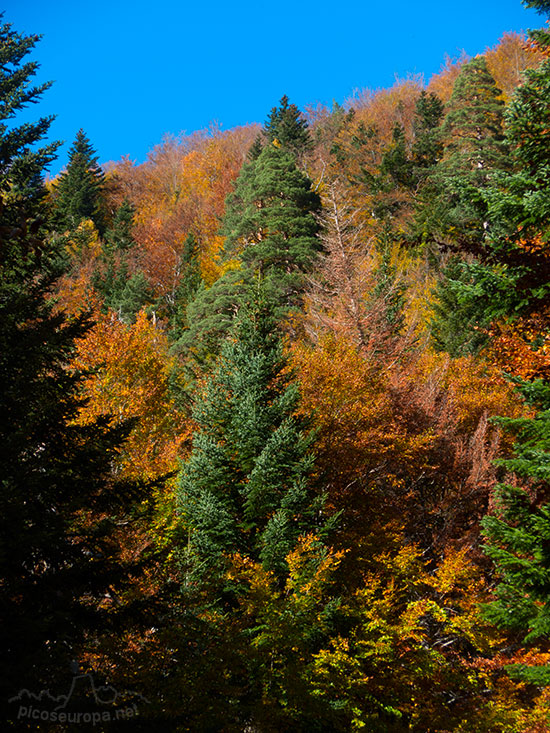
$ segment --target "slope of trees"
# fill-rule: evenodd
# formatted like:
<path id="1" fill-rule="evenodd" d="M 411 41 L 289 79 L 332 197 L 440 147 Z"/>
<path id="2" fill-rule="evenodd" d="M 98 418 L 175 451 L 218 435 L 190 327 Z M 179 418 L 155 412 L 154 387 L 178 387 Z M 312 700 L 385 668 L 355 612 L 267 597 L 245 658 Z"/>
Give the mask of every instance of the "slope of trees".
<path id="1" fill-rule="evenodd" d="M 22 689 L 65 689 L 71 663 L 117 689 L 143 692 L 140 729 L 184 731 L 544 731 L 550 729 L 549 384 L 550 366 L 549 167 L 550 71 L 546 31 L 533 31 L 529 41 L 512 33 L 477 58 L 452 60 L 426 85 L 421 78 L 400 79 L 391 89 L 359 92 L 344 105 L 300 111 L 285 95 L 263 123 L 222 132 L 216 128 L 162 141 L 140 166 L 123 159 L 104 170 L 82 129 L 77 135 L 66 170 L 46 188 L 41 178 L 57 147 L 43 144 L 51 119 L 17 128 L 7 121 L 48 89 L 30 84 L 37 64 L 23 62 L 37 40 L 0 26 L 2 63 L 0 93 L 0 272 L 2 543 L 3 692 L 5 701 Z M 549 3 L 526 0 L 525 4 L 549 15 Z M 7 710 L 8 727 L 17 728 L 16 714 Z"/>

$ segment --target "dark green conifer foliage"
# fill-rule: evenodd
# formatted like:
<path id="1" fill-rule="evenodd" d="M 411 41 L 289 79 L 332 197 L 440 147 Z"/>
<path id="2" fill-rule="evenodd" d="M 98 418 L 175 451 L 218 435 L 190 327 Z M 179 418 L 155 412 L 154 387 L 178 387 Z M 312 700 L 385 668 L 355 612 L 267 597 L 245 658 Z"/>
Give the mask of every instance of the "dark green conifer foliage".
<path id="1" fill-rule="evenodd" d="M 263 147 L 263 137 L 260 133 L 255 139 L 247 154 L 247 159 L 250 161 L 254 161 L 258 158 L 262 151 Z"/>
<path id="2" fill-rule="evenodd" d="M 487 329 L 490 323 L 491 315 L 487 307 L 487 302 L 480 291 L 476 289 L 476 282 L 473 272 L 469 269 L 468 264 L 454 255 L 442 270 L 434 294 L 435 298 L 430 326 L 432 342 L 437 350 L 448 352 L 453 358 L 477 353 L 487 340 Z"/>
<path id="3" fill-rule="evenodd" d="M 134 210 L 129 201 L 125 200 L 116 212 L 112 225 L 105 233 L 105 240 L 101 267 L 95 274 L 93 281 L 94 287 L 103 298 L 105 307 L 115 311 L 124 323 L 134 323 L 137 314 L 142 307 L 153 303 L 154 297 L 152 289 L 144 273 L 140 269 L 132 273 L 130 254 L 135 244 L 132 233 L 133 225 Z"/>
<path id="4" fill-rule="evenodd" d="M 177 288 L 171 310 L 171 337 L 175 340 L 181 337 L 185 328 L 189 326 L 187 311 L 189 305 L 194 299 L 202 283 L 202 278 L 199 257 L 199 249 L 197 240 L 191 232 L 186 238 L 181 256 L 181 267 L 180 282 Z"/>
<path id="5" fill-rule="evenodd" d="M 76 341 L 92 326 L 85 315 L 69 320 L 52 308 L 52 288 L 56 276 L 54 244 L 40 235 L 40 222 L 21 218 L 26 206 L 33 217 L 38 209 L 33 188 L 27 199 L 4 197 L 3 221 L 14 221 L 17 225 L 0 227 L 0 442 L 0 597 L 2 664 L 0 698 L 2 707 L 22 689 L 63 689 L 72 659 L 76 659 L 86 634 L 103 633 L 118 615 L 101 612 L 99 601 L 108 591 L 121 593 L 130 576 L 130 568 L 116 553 L 115 527 L 137 515 L 146 487 L 115 481 L 111 468 L 129 426 L 113 428 L 106 417 L 84 427 L 73 422 L 82 404 L 78 391 L 83 376 L 68 370 Z M 25 140 L 40 142 L 45 126 L 26 124 Z M 18 59 L 28 45 L 18 46 L 18 35 L 8 34 L 8 45 Z M 13 84 L 0 88 L 0 105 L 13 99 Z M 11 153 L 15 168 L 26 155 L 14 144 Z M 9 181 L 12 168 L 9 160 L 5 158 L 3 183 Z M 38 178 L 38 158 L 31 159 Z M 15 721 L 17 710 L 7 711 Z M 36 101 L 36 89 L 30 96 Z"/>
<path id="6" fill-rule="evenodd" d="M 135 212 L 134 208 L 128 199 L 124 200 L 116 212 L 111 226 L 105 231 L 105 240 L 107 247 L 114 251 L 127 251 L 131 249 L 135 246 L 135 241 L 132 234 L 134 226 L 134 216 Z"/>
<path id="7" fill-rule="evenodd" d="M 38 35 L 26 36 L 14 32 L 10 24 L 1 22 L 4 16 L 0 13 L 0 192 L 3 204 L 0 210 L 0 225 L 19 225 L 22 216 L 28 217 L 39 203 L 45 192 L 42 179 L 44 170 L 54 159 L 59 142 L 36 147 L 47 135 L 53 117 L 42 117 L 35 123 L 26 123 L 18 126 L 12 122 L 18 113 L 28 105 L 37 102 L 40 97 L 50 86 L 51 81 L 33 87 L 31 83 L 39 67 L 36 61 L 23 61 L 39 40 Z"/>
<path id="8" fill-rule="evenodd" d="M 375 243 L 379 256 L 379 263 L 376 273 L 376 283 L 371 296 L 373 301 L 380 300 L 383 304 L 383 309 L 381 315 L 381 326 L 380 333 L 385 335 L 387 339 L 397 336 L 404 324 L 405 286 L 397 281 L 395 266 L 391 263 L 391 253 L 392 235 L 390 225 L 386 224 Z"/>
<path id="9" fill-rule="evenodd" d="M 496 488 L 496 512 L 483 520 L 484 535 L 487 541 L 485 551 L 495 564 L 499 579 L 496 591 L 496 600 L 486 606 L 486 617 L 500 628 L 516 631 L 526 643 L 549 645 L 550 637 L 550 504 L 547 499 L 550 486 L 550 384 L 537 379 L 535 383 L 519 385 L 527 400 L 540 409 L 534 418 L 499 418 L 498 423 L 516 435 L 515 457 L 497 462 L 520 479 L 520 483 L 501 483 Z M 536 666 L 512 665 L 507 669 L 512 676 L 539 685 L 550 685 L 550 664 Z"/>
<path id="10" fill-rule="evenodd" d="M 181 473 L 179 489 L 181 520 L 188 536 L 185 560 L 189 579 L 215 581 L 225 573 L 225 554 L 238 552 L 261 562 L 280 577 L 286 573 L 285 557 L 293 549 L 299 535 L 312 531 L 321 532 L 323 498 L 312 491 L 310 478 L 313 466 L 311 440 L 302 421 L 293 415 L 299 402 L 298 387 L 282 374 L 285 364 L 280 341 L 275 332 L 275 321 L 261 301 L 239 316 L 230 338 L 225 341 L 214 369 L 196 403 L 193 414 L 198 427 L 193 440 L 193 450 Z"/>
<path id="11" fill-rule="evenodd" d="M 234 193 L 228 197 L 223 229 L 226 235 L 225 250 L 227 256 L 238 256 L 243 264 L 243 269 L 254 279 L 259 273 L 274 307 L 286 310 L 297 305 L 304 282 L 304 273 L 310 270 L 320 249 L 320 243 L 317 237 L 319 226 L 315 215 L 320 209 L 320 197 L 311 190 L 311 181 L 297 169 L 293 157 L 276 145 L 270 144 L 265 147 L 255 162 L 245 164 L 236 183 Z"/>
<path id="12" fill-rule="evenodd" d="M 264 127 L 264 133 L 268 142 L 274 142 L 293 155 L 298 157 L 312 147 L 312 142 L 307 123 L 297 106 L 289 103 L 289 98 L 285 94 L 281 99 L 278 107 L 273 107 Z"/>
<path id="13" fill-rule="evenodd" d="M 401 124 L 395 123 L 392 133 L 392 144 L 384 151 L 380 168 L 381 175 L 389 175 L 394 186 L 402 186 L 408 188 L 413 185 L 413 166 L 408 153 L 404 129 Z"/>
<path id="14" fill-rule="evenodd" d="M 104 233 L 104 223 L 102 194 L 104 185 L 104 173 L 99 165 L 96 153 L 84 131 L 80 129 L 69 152 L 69 162 L 66 170 L 59 178 L 55 186 L 55 202 L 56 218 L 62 228 L 71 230 L 75 229 L 83 219 L 91 219 L 100 233 Z"/>
<path id="15" fill-rule="evenodd" d="M 550 46 L 550 36 L 547 29 L 541 29 L 537 30 L 529 30 L 529 37 L 533 39 L 542 49 L 548 49 Z M 538 12 L 548 17 L 550 16 L 550 0 L 522 0 L 523 4 L 527 7 L 535 9 Z"/>
<path id="16" fill-rule="evenodd" d="M 264 296 L 278 322 L 300 306 L 307 272 L 311 271 L 321 246 L 317 236 L 319 225 L 316 215 L 320 208 L 320 199 L 317 193 L 311 190 L 311 181 L 297 169 L 293 156 L 274 144 L 267 144 L 257 159 L 243 165 L 233 193 L 229 196 L 222 231 L 226 236 L 223 255 L 226 260 L 236 260 L 239 269 L 230 269 L 209 288 L 201 286 L 186 312 L 189 327 L 176 346 L 176 350 L 186 352 L 202 362 L 217 353 L 221 342 L 239 309 L 254 289 L 259 277 L 262 281 Z"/>
<path id="17" fill-rule="evenodd" d="M 483 57 L 477 57 L 464 66 L 456 80 L 440 131 L 444 147 L 442 158 L 432 169 L 424 193 L 419 202 L 416 220 L 416 231 L 423 240 L 432 239 L 446 247 L 478 252 L 484 240 L 487 227 L 487 207 L 483 194 L 497 171 L 507 169 L 507 147 L 504 139 L 503 122 L 504 105 L 501 95 Z"/>
<path id="18" fill-rule="evenodd" d="M 463 265 L 465 279 L 456 292 L 463 312 L 478 313 L 479 325 L 488 325 L 494 318 L 526 315 L 544 305 L 550 294 L 550 265 L 544 245 L 550 239 L 550 163 L 548 126 L 550 122 L 550 62 L 545 62 L 538 69 L 525 72 L 525 83 L 515 91 L 506 116 L 507 143 L 511 152 L 511 170 L 496 172 L 482 194 L 487 211 L 488 231 L 477 261 Z"/>
<path id="19" fill-rule="evenodd" d="M 421 180 L 425 178 L 428 171 L 440 161 L 443 151 L 443 146 L 439 129 L 444 113 L 444 105 L 436 95 L 423 90 L 417 100 L 413 122 L 413 129 L 414 139 L 412 147 L 412 154 L 416 178 Z"/>

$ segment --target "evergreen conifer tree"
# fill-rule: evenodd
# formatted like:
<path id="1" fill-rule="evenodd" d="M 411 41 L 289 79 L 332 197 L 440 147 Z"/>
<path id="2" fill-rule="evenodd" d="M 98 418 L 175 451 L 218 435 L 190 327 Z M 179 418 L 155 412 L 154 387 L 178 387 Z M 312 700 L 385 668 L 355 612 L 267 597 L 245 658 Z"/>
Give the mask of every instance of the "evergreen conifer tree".
<path id="1" fill-rule="evenodd" d="M 199 362 L 218 352 L 221 340 L 226 335 L 234 317 L 253 289 L 258 278 L 262 279 L 264 295 L 278 322 L 300 306 L 306 275 L 313 266 L 321 245 L 317 236 L 319 225 L 316 215 L 320 208 L 320 199 L 317 193 L 311 190 L 311 181 L 297 169 L 293 156 L 274 144 L 267 144 L 256 160 L 245 163 L 235 185 L 235 190 L 228 198 L 222 232 L 226 234 L 223 255 L 227 263 L 230 259 L 237 268 L 232 267 L 210 287 L 200 287 L 195 298 L 188 306 L 187 316 L 189 327 L 176 346 L 177 350 L 192 353 Z"/>
<path id="2" fill-rule="evenodd" d="M 414 139 L 412 147 L 412 151 L 415 173 L 416 177 L 421 180 L 425 178 L 427 173 L 438 163 L 442 156 L 443 146 L 439 132 L 439 126 L 444 116 L 444 105 L 436 95 L 422 90 L 415 107 L 415 116 L 413 120 L 413 129 Z"/>
<path id="3" fill-rule="evenodd" d="M 66 170 L 59 178 L 55 186 L 55 203 L 56 217 L 61 227 L 74 231 L 83 219 L 91 219 L 100 233 L 104 233 L 104 224 L 102 196 L 105 178 L 102 170 L 98 163 L 97 155 L 89 140 L 82 129 L 80 129 L 69 152 L 69 162 Z"/>
<path id="4" fill-rule="evenodd" d="M 289 98 L 285 94 L 281 99 L 278 107 L 273 107 L 264 127 L 264 134 L 269 142 L 278 144 L 284 150 L 296 156 L 302 154 L 312 147 L 312 142 L 308 127 L 307 122 L 302 116 L 297 106 L 289 103 Z"/>
<path id="5" fill-rule="evenodd" d="M 77 340 L 92 326 L 85 315 L 69 320 L 53 309 L 52 290 L 56 275 L 54 244 L 41 236 L 40 222 L 32 218 L 37 212 L 35 193 L 40 188 L 38 164 L 50 161 L 52 146 L 27 156 L 27 141 L 40 142 L 47 126 L 43 120 L 25 124 L 19 141 L 4 129 L 7 138 L 2 178 L 2 226 L 0 230 L 0 402 L 0 558 L 2 671 L 0 697 L 2 706 L 22 689 L 63 689 L 71 660 L 77 659 L 86 634 L 103 633 L 115 617 L 100 607 L 108 592 L 121 592 L 130 574 L 129 565 L 117 555 L 117 526 L 137 515 L 137 508 L 147 487 L 116 481 L 111 468 L 128 427 L 112 427 L 107 417 L 84 426 L 74 422 L 83 403 L 78 392 L 83 376 L 67 369 Z M 46 87 L 25 91 L 30 68 L 24 64 L 0 89 L 0 107 L 16 112 L 21 99 L 35 100 Z M 17 66 L 36 40 L 22 38 L 4 26 L 4 72 L 11 65 Z M 27 201 L 22 198 L 23 186 L 15 198 L 10 195 L 13 174 L 31 170 L 33 182 Z"/>
<path id="6" fill-rule="evenodd" d="M 134 208 L 128 199 L 125 199 L 115 213 L 112 224 L 105 232 L 105 241 L 108 247 L 113 251 L 126 251 L 132 249 L 135 244 L 132 233 L 134 225 L 134 216 L 135 212 Z"/>
<path id="7" fill-rule="evenodd" d="M 550 49 L 550 36 L 545 28 L 538 30 L 529 30 L 529 37 L 533 39 L 542 50 L 548 52 Z M 541 14 L 545 15 L 547 18 L 550 17 L 550 0 L 521 0 L 526 7 L 532 8 Z"/>
<path id="8" fill-rule="evenodd" d="M 298 304 L 304 280 L 304 273 L 310 270 L 320 249 L 320 244 L 317 235 L 319 228 L 315 215 L 320 209 L 320 197 L 311 190 L 311 181 L 298 170 L 291 155 L 273 143 L 265 147 L 255 162 L 245 164 L 236 183 L 234 193 L 228 197 L 223 232 L 227 235 L 224 247 L 226 256 L 238 256 L 243 264 L 243 268 L 254 279 L 258 273 L 264 281 L 265 289 L 274 307 L 286 310 Z"/>
<path id="9" fill-rule="evenodd" d="M 179 501 L 182 523 L 187 534 L 185 561 L 189 582 L 213 582 L 219 593 L 229 585 L 225 575 L 227 555 L 238 553 L 263 563 L 264 567 L 282 578 L 286 572 L 286 557 L 302 533 L 323 531 L 322 508 L 324 499 L 311 488 L 312 465 L 311 442 L 302 420 L 294 416 L 300 397 L 297 386 L 284 375 L 285 361 L 273 319 L 266 304 L 259 302 L 238 317 L 230 337 L 224 342 L 220 356 L 195 406 L 193 415 L 198 426 L 191 454 L 181 473 L 179 485 Z"/>
<path id="10" fill-rule="evenodd" d="M 485 614 L 497 627 L 516 631 L 526 643 L 543 644 L 546 649 L 550 638 L 550 504 L 547 499 L 550 486 L 550 383 L 540 380 L 530 384 L 524 383 L 520 388 L 529 401 L 539 409 L 534 418 L 499 418 L 498 423 L 516 435 L 515 458 L 498 461 L 501 465 L 520 479 L 520 483 L 501 483 L 495 488 L 496 512 L 483 519 L 484 534 L 487 541 L 485 551 L 495 564 L 499 580 L 496 590 L 496 600 L 486 606 Z M 539 685 L 550 685 L 550 663 L 539 665 L 510 665 L 509 671 L 514 677 Z"/>
<path id="11" fill-rule="evenodd" d="M 36 61 L 23 61 L 40 39 L 38 35 L 26 36 L 16 33 L 10 24 L 1 22 L 4 16 L 0 13 L 0 192 L 2 199 L 0 210 L 0 226 L 19 226 L 22 220 L 34 214 L 45 192 L 43 181 L 43 171 L 55 158 L 55 152 L 61 143 L 55 142 L 41 146 L 37 146 L 45 137 L 54 118 L 50 116 L 41 118 L 35 123 L 16 125 L 12 122 L 18 113 L 28 105 L 37 102 L 43 93 L 51 86 L 51 81 L 33 87 L 30 82 L 40 66 Z"/>
<path id="12" fill-rule="evenodd" d="M 202 283 L 202 278 L 199 257 L 199 250 L 197 241 L 193 233 L 189 233 L 185 241 L 181 257 L 181 268 L 180 281 L 175 294 L 174 303 L 172 307 L 171 320 L 172 329 L 171 334 L 173 339 L 180 338 L 184 329 L 188 326 L 187 308 L 195 297 Z"/>
<path id="13" fill-rule="evenodd" d="M 457 250 L 478 252 L 484 242 L 487 228 L 487 207 L 483 194 L 489 185 L 495 173 L 507 167 L 507 147 L 504 138 L 504 105 L 501 95 L 483 57 L 476 57 L 462 68 L 455 82 L 451 99 L 447 105 L 440 132 L 444 147 L 441 159 L 432 169 L 423 195 L 418 202 L 415 230 L 424 239 L 434 239 L 445 247 L 452 246 Z"/>

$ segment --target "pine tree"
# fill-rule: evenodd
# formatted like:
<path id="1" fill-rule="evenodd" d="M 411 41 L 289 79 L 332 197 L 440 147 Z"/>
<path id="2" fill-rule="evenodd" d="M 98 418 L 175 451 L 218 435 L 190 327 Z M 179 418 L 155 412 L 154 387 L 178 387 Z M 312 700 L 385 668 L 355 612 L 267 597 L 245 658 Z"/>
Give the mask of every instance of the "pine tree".
<path id="1" fill-rule="evenodd" d="M 198 427 L 194 437 L 192 452 L 181 474 L 179 486 L 181 521 L 188 536 L 185 560 L 189 582 L 212 582 L 219 590 L 231 584 L 224 576 L 228 554 L 238 552 L 264 564 L 265 568 L 282 577 L 287 571 L 285 556 L 295 547 L 299 535 L 309 532 L 323 532 L 322 497 L 314 492 L 311 486 L 312 467 L 311 440 L 302 421 L 295 416 L 299 395 L 297 385 L 287 379 L 281 344 L 274 330 L 275 324 L 265 304 L 258 303 L 237 320 L 231 336 L 224 344 L 218 361 L 195 406 L 193 415 Z"/>
<path id="2" fill-rule="evenodd" d="M 312 147 L 312 142 L 307 123 L 301 114 L 297 106 L 289 103 L 289 98 L 285 94 L 281 99 L 278 107 L 273 107 L 263 130 L 268 142 L 275 143 L 294 156 L 299 156 Z"/>
<path id="3" fill-rule="evenodd" d="M 60 176 L 55 185 L 55 203 L 56 217 L 61 227 L 70 230 L 76 229 L 83 219 L 91 219 L 101 235 L 104 230 L 104 224 L 102 196 L 105 176 L 99 165 L 96 153 L 84 131 L 80 129 L 69 152 L 69 161 L 66 171 Z"/>
<path id="4" fill-rule="evenodd" d="M 55 142 L 40 147 L 36 147 L 46 136 L 53 120 L 52 116 L 40 118 L 36 123 L 28 123 L 17 126 L 11 122 L 20 111 L 30 104 L 37 102 L 43 93 L 52 85 L 50 81 L 37 86 L 31 86 L 31 81 L 40 66 L 36 61 L 23 62 L 25 56 L 30 53 L 40 38 L 36 35 L 26 36 L 16 33 L 10 24 L 0 23 L 0 192 L 2 199 L 0 210 L 0 226 L 19 226 L 23 217 L 29 217 L 36 209 L 45 192 L 42 178 L 44 169 L 55 159 L 55 152 L 61 143 Z M 0 22 L 4 16 L 0 13 Z"/>

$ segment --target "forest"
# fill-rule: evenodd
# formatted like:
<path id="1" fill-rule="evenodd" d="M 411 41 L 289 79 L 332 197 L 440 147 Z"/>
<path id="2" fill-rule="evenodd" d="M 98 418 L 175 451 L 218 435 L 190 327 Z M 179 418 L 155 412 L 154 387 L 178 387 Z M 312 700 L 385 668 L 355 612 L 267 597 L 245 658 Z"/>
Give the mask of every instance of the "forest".
<path id="1" fill-rule="evenodd" d="M 386 89 L 363 91 L 344 103 L 300 109 L 284 95 L 258 124 L 165 137 L 139 165 L 126 158 L 101 166 L 83 119 L 64 170 L 52 179 L 45 176 L 60 144 L 47 141 L 51 117 L 20 123 L 18 113 L 47 94 L 49 83 L 34 85 L 40 37 L 20 32 L 0 21 L 0 402 L 2 715 L 4 730 L 74 730 L 65 712 L 32 717 L 32 709 L 69 690 L 73 676 L 93 675 L 94 683 L 140 713 L 114 718 L 103 705 L 100 725 L 90 710 L 76 729 L 247 733 L 377 731 L 550 732 L 550 35 L 547 26 L 524 35 L 509 33 L 480 56 L 449 59 L 429 83 L 413 75 Z M 523 4 L 550 19 L 550 0 L 523 0 Z"/>

